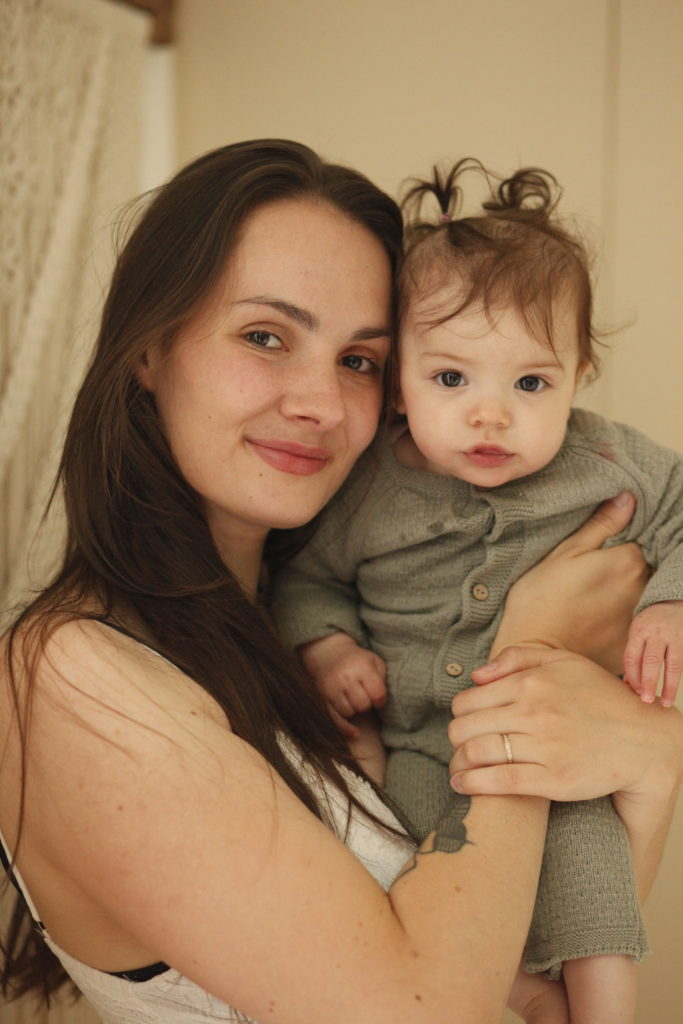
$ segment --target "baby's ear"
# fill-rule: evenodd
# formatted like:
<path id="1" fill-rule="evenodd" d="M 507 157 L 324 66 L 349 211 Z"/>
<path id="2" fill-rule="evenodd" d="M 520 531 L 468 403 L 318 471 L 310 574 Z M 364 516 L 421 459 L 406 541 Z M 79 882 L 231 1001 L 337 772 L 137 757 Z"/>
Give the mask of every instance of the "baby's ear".
<path id="1" fill-rule="evenodd" d="M 575 385 L 577 390 L 584 385 L 591 383 L 596 378 L 596 367 L 590 359 L 579 364 L 577 368 Z"/>

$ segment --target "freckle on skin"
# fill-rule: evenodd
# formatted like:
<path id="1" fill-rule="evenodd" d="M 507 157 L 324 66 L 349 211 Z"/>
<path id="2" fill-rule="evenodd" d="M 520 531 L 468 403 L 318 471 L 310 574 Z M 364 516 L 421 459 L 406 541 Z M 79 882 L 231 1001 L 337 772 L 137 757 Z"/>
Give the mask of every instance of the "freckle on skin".
<path id="1" fill-rule="evenodd" d="M 417 1001 L 421 1001 L 421 995 L 417 994 L 415 996 L 415 1000 Z"/>
<path id="2" fill-rule="evenodd" d="M 124 805 L 117 805 L 117 811 L 121 811 L 124 809 L 123 806 Z"/>

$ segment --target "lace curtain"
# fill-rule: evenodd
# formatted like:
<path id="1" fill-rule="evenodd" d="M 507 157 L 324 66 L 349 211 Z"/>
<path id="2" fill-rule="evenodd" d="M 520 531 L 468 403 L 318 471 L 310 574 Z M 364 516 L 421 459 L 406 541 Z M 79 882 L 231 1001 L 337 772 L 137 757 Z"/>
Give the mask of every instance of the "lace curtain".
<path id="1" fill-rule="evenodd" d="M 38 532 L 55 471 L 70 405 L 94 339 L 98 312 L 113 256 L 113 228 L 121 205 L 139 188 L 139 110 L 149 16 L 107 0 L 0 0 L 0 377 L 0 617 L 44 579 L 59 552 L 63 531 L 58 504 Z M 98 1019 L 86 1005 L 55 1004 L 48 1013 L 29 998 L 4 1005 L 0 996 L 0 1018 L 4 1024 L 91 1024 Z M 0 929 L 12 901 L 0 885 Z"/>
<path id="2" fill-rule="evenodd" d="M 107 0 L 0 0 L 0 183 L 3 199 L 0 230 L 0 589 L 3 611 L 43 581 L 59 550 L 62 534 L 58 509 L 36 535 L 53 478 L 68 411 L 94 337 L 99 306 L 111 264 L 113 228 L 120 205 L 137 192 L 139 179 L 139 109 L 148 16 Z"/>

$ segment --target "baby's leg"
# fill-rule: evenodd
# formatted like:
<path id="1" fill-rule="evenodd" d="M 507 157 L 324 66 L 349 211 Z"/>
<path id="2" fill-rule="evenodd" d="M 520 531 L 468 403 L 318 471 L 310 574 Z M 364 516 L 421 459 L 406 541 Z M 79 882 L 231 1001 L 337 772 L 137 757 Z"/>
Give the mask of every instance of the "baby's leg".
<path id="1" fill-rule="evenodd" d="M 608 797 L 588 802 L 552 804 L 536 904 L 525 952 L 524 965 L 527 971 L 557 973 L 561 965 L 572 961 L 597 957 L 627 956 L 640 960 L 648 951 L 636 890 L 626 832 Z"/>
<path id="2" fill-rule="evenodd" d="M 610 955 L 578 959 L 565 962 L 563 972 L 569 1004 L 571 1024 L 634 1024 L 635 1020 L 637 988 L 636 981 L 637 966 L 634 960 L 629 956 Z"/>
<path id="3" fill-rule="evenodd" d="M 385 779 L 385 788 L 387 793 L 407 818 L 416 837 L 423 841 L 443 816 L 448 806 L 457 796 L 450 787 L 448 766 L 425 754 L 407 750 L 394 750 L 389 753 Z"/>

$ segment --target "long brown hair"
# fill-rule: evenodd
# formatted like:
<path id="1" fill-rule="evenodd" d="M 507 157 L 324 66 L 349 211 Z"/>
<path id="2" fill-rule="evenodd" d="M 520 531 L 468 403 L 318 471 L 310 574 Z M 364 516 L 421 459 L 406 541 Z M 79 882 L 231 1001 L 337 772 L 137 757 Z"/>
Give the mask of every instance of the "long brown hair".
<path id="1" fill-rule="evenodd" d="M 218 280 L 234 250 L 242 223 L 257 207 L 283 198 L 309 198 L 331 205 L 372 232 L 384 246 L 395 274 L 402 250 L 402 220 L 397 204 L 357 172 L 323 161 L 306 146 L 284 140 L 259 140 L 222 147 L 194 161 L 154 193 L 117 260 L 93 359 L 74 406 L 59 471 L 66 509 L 68 535 L 62 566 L 50 584 L 11 626 L 6 664 L 17 703 L 17 688 L 12 672 L 13 658 L 28 662 L 60 621 L 88 617 L 83 603 L 95 601 L 99 616 L 121 624 L 137 622 L 158 651 L 204 688 L 224 709 L 235 732 L 258 750 L 313 812 L 325 816 L 309 786 L 297 775 L 282 752 L 278 737 L 289 738 L 303 751 L 316 772 L 348 791 L 337 765 L 346 758 L 340 738 L 316 692 L 293 657 L 278 642 L 264 613 L 250 602 L 218 556 L 198 496 L 181 476 L 160 428 L 153 397 L 139 385 L 134 370 L 151 343 L 171 344 L 179 329 Z M 55 959 L 30 929 L 27 911 L 21 901 L 5 944 L 1 988 L 14 997 L 32 989 L 46 997 L 67 979 Z M 273 556 L 292 539 L 286 534 L 270 539 Z"/>

